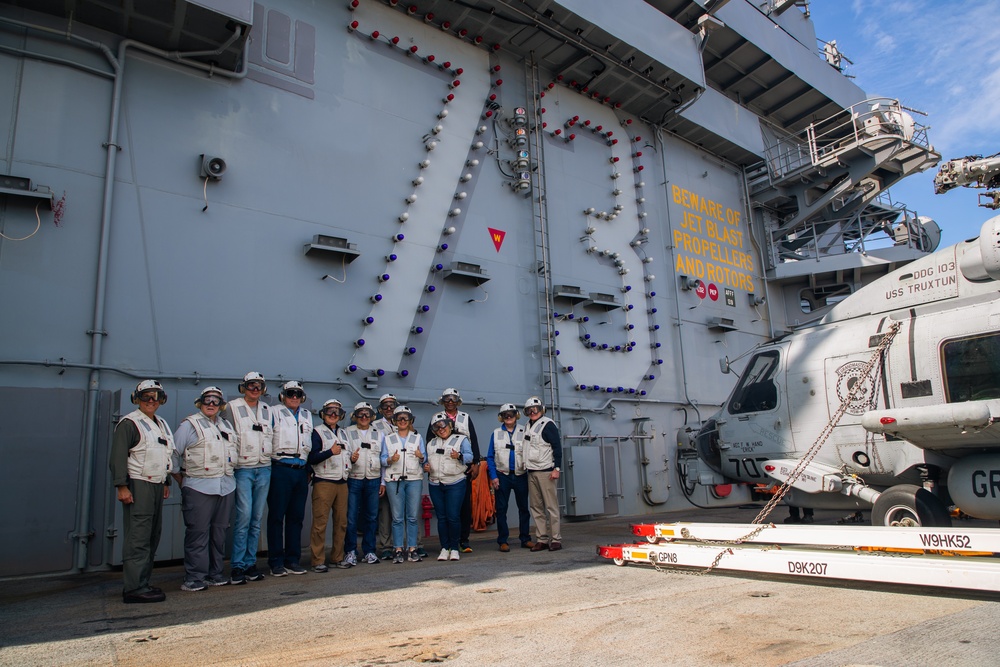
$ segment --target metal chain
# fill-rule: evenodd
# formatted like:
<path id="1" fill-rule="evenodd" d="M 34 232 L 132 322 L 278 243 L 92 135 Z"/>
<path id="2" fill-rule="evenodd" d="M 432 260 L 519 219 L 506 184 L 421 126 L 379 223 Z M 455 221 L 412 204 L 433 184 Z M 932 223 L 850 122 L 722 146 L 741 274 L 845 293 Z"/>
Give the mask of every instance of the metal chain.
<path id="1" fill-rule="evenodd" d="M 715 541 L 692 538 L 687 528 L 682 528 L 681 533 L 683 538 L 716 545 L 738 545 L 755 538 L 766 528 L 775 527 L 775 523 L 762 523 L 778 505 L 791 487 L 819 452 L 822 446 L 831 435 L 856 395 L 866 383 L 860 381 L 855 383 L 817 439 L 784 482 L 753 521 L 752 525 L 757 524 L 757 527 L 742 537 L 732 540 Z M 860 374 L 862 378 L 872 380 L 873 391 L 877 386 L 876 377 L 880 376 L 879 361 L 901 328 L 901 322 L 893 322 L 885 333 Z M 704 575 L 711 572 L 727 553 L 733 553 L 728 547 L 721 550 L 710 565 L 704 570 L 692 574 Z"/>

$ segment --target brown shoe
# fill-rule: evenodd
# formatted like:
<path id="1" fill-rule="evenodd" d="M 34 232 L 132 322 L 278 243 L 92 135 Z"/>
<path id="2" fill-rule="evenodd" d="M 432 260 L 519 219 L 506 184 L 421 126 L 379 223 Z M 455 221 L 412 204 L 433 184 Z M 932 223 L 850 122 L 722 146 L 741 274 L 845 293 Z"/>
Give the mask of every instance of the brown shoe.
<path id="1" fill-rule="evenodd" d="M 550 543 L 549 547 L 550 551 L 557 551 L 561 549 L 562 547 L 561 543 L 558 541 L 554 541 Z"/>
<path id="2" fill-rule="evenodd" d="M 509 552 L 510 548 L 508 544 L 504 543 L 499 545 L 499 551 L 504 552 Z"/>
<path id="3" fill-rule="evenodd" d="M 529 549 L 533 552 L 536 552 L 550 549 L 549 548 L 549 545 L 545 543 L 537 542 Z"/>
<path id="4" fill-rule="evenodd" d="M 535 542 L 528 540 L 530 541 L 524 542 L 521 544 L 521 548 L 531 549 L 535 546 Z"/>

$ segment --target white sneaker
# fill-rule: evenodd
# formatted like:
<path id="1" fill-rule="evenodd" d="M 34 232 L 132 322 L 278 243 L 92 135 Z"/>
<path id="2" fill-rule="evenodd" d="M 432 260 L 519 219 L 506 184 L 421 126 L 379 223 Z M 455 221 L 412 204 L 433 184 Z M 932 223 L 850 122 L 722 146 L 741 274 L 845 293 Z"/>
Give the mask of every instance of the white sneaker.
<path id="1" fill-rule="evenodd" d="M 439 561 L 444 561 L 448 560 L 449 556 L 450 553 L 448 549 L 442 549 L 437 559 Z"/>
<path id="2" fill-rule="evenodd" d="M 450 553 L 450 560 L 452 561 L 456 561 L 460 560 L 460 552 L 457 550 L 451 550 Z"/>
<path id="3" fill-rule="evenodd" d="M 367 564 L 379 564 L 380 560 L 376 554 L 371 552 L 364 556 L 363 562 Z"/>

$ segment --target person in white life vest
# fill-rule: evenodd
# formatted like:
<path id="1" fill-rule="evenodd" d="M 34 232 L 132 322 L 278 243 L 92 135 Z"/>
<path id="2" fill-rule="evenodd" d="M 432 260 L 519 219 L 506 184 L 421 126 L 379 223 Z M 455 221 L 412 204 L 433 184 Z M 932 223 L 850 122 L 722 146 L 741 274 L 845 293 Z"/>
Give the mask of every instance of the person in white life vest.
<path id="1" fill-rule="evenodd" d="M 454 388 L 446 388 L 439 397 L 438 402 L 452 421 L 454 431 L 468 438 L 472 453 L 471 465 L 466 469 L 466 480 L 465 495 L 461 509 L 460 550 L 466 554 L 472 551 L 470 541 L 472 521 L 472 482 L 479 475 L 481 457 L 479 445 L 475 427 L 469 414 L 458 409 L 463 402 L 458 390 Z M 425 438 L 428 443 L 435 435 L 429 427 Z"/>
<path id="2" fill-rule="evenodd" d="M 468 437 L 454 431 L 454 423 L 447 413 L 441 412 L 432 417 L 429 429 L 436 434 L 427 444 L 427 461 L 424 466 L 425 472 L 429 473 L 429 494 L 438 518 L 438 531 L 441 544 L 441 550 L 438 561 L 460 560 L 461 510 L 467 481 L 465 472 L 473 457 Z"/>
<path id="3" fill-rule="evenodd" d="M 535 545 L 530 539 L 529 527 L 530 523 L 527 476 L 524 464 L 524 443 L 525 427 L 517 422 L 520 415 L 515 405 L 509 403 L 501 405 L 498 416 L 501 425 L 493 432 L 486 457 L 490 482 L 494 492 L 496 506 L 497 540 L 500 552 L 509 552 L 509 530 L 507 517 L 510 495 L 513 490 L 518 511 L 519 540 L 522 548 L 530 548 Z"/>
<path id="4" fill-rule="evenodd" d="M 284 383 L 279 394 L 280 405 L 272 409 L 272 424 L 275 433 L 271 458 L 271 481 L 268 494 L 267 540 L 268 544 L 268 563 L 272 576 L 303 575 L 307 572 L 301 565 L 301 534 L 309 488 L 309 473 L 307 459 L 312 447 L 313 424 L 310 411 L 301 406 L 307 397 L 301 384 L 294 380 Z"/>
<path id="5" fill-rule="evenodd" d="M 213 385 L 204 389 L 194 403 L 200 411 L 189 416 L 178 427 L 175 437 L 175 478 L 182 487 L 182 510 L 185 526 L 184 553 L 185 580 L 180 589 L 190 592 L 205 590 L 208 586 L 222 586 L 230 583 L 230 578 L 223 576 L 226 536 L 233 507 L 236 486 L 233 461 L 238 457 L 237 435 L 231 424 L 219 415 L 225 403 L 222 390 Z"/>
<path id="6" fill-rule="evenodd" d="M 156 410 L 168 400 L 161 384 L 155 380 L 142 380 L 131 394 L 131 402 L 138 407 L 119 421 L 114 432 L 109 463 L 112 484 L 116 489 L 117 500 L 122 503 L 123 517 L 122 569 L 123 575 L 123 603 L 152 603 L 164 601 L 166 596 L 161 589 L 150 585 L 153 562 L 160 538 L 163 500 L 169 497 L 174 444 L 173 435 L 166 421 L 156 415 Z"/>
<path id="7" fill-rule="evenodd" d="M 423 483 L 423 464 L 427 457 L 424 442 L 420 435 L 412 429 L 414 416 L 407 406 L 396 407 L 392 415 L 396 431 L 384 437 L 380 458 L 384 473 L 385 495 L 389 500 L 392 518 L 393 563 L 404 562 L 404 541 L 407 548 L 406 560 L 418 563 L 421 559 L 417 551 L 418 519 L 421 508 L 421 494 Z"/>
<path id="8" fill-rule="evenodd" d="M 348 482 L 348 515 L 345 542 L 345 566 L 357 565 L 357 537 L 359 525 L 362 532 L 362 562 L 370 564 L 380 563 L 375 551 L 379 498 L 385 491 L 382 478 L 381 455 L 383 436 L 371 426 L 375 413 L 374 407 L 365 402 L 358 402 L 351 413 L 354 424 L 345 429 L 347 437 L 347 447 L 351 465 Z"/>
<path id="9" fill-rule="evenodd" d="M 536 538 L 531 551 L 551 550 L 556 551 L 561 549 L 560 511 L 557 488 L 557 481 L 561 473 L 561 441 L 558 428 L 550 418 L 544 416 L 545 408 L 539 397 L 533 396 L 525 402 L 524 413 L 529 419 L 524 438 L 524 457 L 528 480 L 530 513 L 535 524 Z"/>
<path id="10" fill-rule="evenodd" d="M 263 514 L 266 504 L 271 475 L 271 458 L 274 434 L 272 424 L 271 407 L 261 399 L 266 391 L 266 380 L 259 372 L 251 371 L 246 374 L 237 388 L 241 396 L 228 403 L 221 414 L 234 428 L 238 437 L 238 456 L 234 462 L 236 486 L 235 507 L 231 556 L 231 584 L 238 585 L 262 579 L 265 575 L 257 568 L 256 559 Z"/>
<path id="11" fill-rule="evenodd" d="M 377 552 L 382 560 L 392 559 L 393 555 L 392 514 L 387 494 L 383 494 L 379 500 L 378 523 L 376 538 Z M 393 420 L 393 412 L 399 404 L 396 396 L 387 392 L 380 397 L 378 405 L 378 411 L 380 415 L 373 420 L 372 428 L 379 432 L 384 438 L 395 432 L 395 426 Z"/>
<path id="12" fill-rule="evenodd" d="M 323 404 L 319 414 L 323 422 L 314 429 L 311 438 L 313 444 L 307 460 L 313 469 L 312 485 L 312 522 L 310 542 L 312 568 L 316 572 L 328 572 L 329 566 L 348 567 L 343 565 L 347 518 L 348 492 L 347 481 L 350 468 L 346 432 L 338 425 L 345 414 L 340 400 L 330 399 Z M 325 549 L 327 524 L 332 513 L 333 520 L 333 534 L 332 545 L 328 557 Z"/>

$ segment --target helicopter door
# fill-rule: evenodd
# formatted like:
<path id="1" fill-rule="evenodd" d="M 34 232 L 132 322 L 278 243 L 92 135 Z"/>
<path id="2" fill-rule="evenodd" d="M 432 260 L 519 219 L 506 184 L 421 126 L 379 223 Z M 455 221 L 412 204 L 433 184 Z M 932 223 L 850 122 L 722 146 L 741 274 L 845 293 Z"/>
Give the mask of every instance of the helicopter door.
<path id="1" fill-rule="evenodd" d="M 780 367 L 780 352 L 776 348 L 758 353 L 750 360 L 726 407 L 729 416 L 720 432 L 719 454 L 721 469 L 726 476 L 740 481 L 766 483 L 770 481 L 763 469 L 763 463 L 785 449 L 786 440 L 777 431 L 778 423 L 786 421 L 780 413 L 788 412 L 783 406 Z"/>

